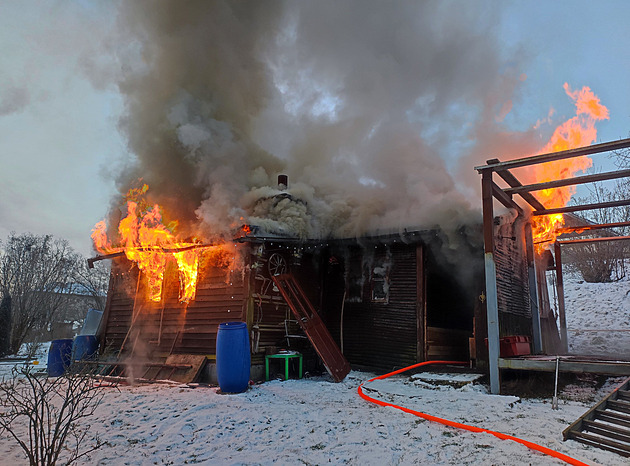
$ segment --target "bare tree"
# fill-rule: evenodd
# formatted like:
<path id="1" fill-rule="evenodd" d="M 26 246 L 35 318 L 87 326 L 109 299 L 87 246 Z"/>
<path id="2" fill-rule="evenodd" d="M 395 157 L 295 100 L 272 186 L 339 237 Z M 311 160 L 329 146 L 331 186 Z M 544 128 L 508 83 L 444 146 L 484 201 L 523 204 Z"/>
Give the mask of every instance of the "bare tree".
<path id="1" fill-rule="evenodd" d="M 7 433 L 14 441 L 18 443 L 28 458 L 30 466 L 53 466 L 59 461 L 72 464 L 105 444 L 96 436 L 89 436 L 89 427 L 83 423 L 84 419 L 92 415 L 102 400 L 103 392 L 86 373 L 72 373 L 64 377 L 50 378 L 37 377 L 29 366 L 19 369 L 14 369 L 13 377 L 0 383 L 0 434 Z"/>
<path id="2" fill-rule="evenodd" d="M 20 235 L 11 233 L 0 253 L 0 295 L 11 296 L 11 325 L 10 352 L 16 353 L 29 334 L 47 329 L 56 313 L 64 306 L 68 299 L 68 295 L 60 292 L 72 282 L 79 257 L 65 240 L 55 239 L 51 236 L 38 236 L 28 233 Z"/>
<path id="3" fill-rule="evenodd" d="M 11 299 L 10 295 L 5 295 L 0 302 L 0 357 L 4 356 L 10 353 L 10 341 L 11 319 Z"/>
<path id="4" fill-rule="evenodd" d="M 625 259 L 628 255 L 628 243 L 618 241 L 605 241 L 589 243 L 569 245 L 566 255 L 566 262 L 577 269 L 581 274 L 584 280 L 588 282 L 607 282 L 621 280 L 626 274 Z M 577 198 L 577 204 L 599 203 L 620 200 L 628 197 L 630 193 L 625 185 L 618 182 L 611 190 L 601 184 L 595 184 L 587 198 Z M 598 224 L 630 221 L 630 210 L 626 207 L 616 207 L 586 211 L 583 215 L 586 220 Z M 594 238 L 611 235 L 611 231 L 593 230 L 587 235 L 580 235 L 585 238 Z M 628 227 L 616 227 L 614 232 L 620 235 L 628 235 Z"/>
<path id="5" fill-rule="evenodd" d="M 108 289 L 110 274 L 110 265 L 109 261 L 105 261 L 95 262 L 93 268 L 89 268 L 86 261 L 83 258 L 76 268 L 75 282 L 91 297 L 90 303 L 93 309 L 104 311 L 105 305 L 105 300 Z"/>

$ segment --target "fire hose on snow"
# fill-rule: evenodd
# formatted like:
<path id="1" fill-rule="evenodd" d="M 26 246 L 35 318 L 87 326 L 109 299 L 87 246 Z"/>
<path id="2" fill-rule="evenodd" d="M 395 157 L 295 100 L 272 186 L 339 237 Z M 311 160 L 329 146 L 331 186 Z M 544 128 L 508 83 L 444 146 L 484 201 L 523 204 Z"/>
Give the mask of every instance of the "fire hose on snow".
<path id="1" fill-rule="evenodd" d="M 474 426 L 463 424 L 434 416 L 373 398 L 363 392 L 363 385 L 372 381 L 385 379 L 409 370 L 423 366 L 440 364 L 441 365 L 467 365 L 469 362 L 453 361 L 426 361 L 391 372 L 371 379 L 358 386 L 358 393 L 360 397 L 372 403 L 382 406 L 395 408 L 405 412 L 430 421 L 439 423 L 447 426 L 465 430 L 476 433 L 484 433 L 492 435 L 502 440 L 510 440 L 521 444 L 531 449 L 558 459 L 572 465 L 581 466 L 588 466 L 587 464 L 569 456 L 538 444 L 509 435 Z"/>

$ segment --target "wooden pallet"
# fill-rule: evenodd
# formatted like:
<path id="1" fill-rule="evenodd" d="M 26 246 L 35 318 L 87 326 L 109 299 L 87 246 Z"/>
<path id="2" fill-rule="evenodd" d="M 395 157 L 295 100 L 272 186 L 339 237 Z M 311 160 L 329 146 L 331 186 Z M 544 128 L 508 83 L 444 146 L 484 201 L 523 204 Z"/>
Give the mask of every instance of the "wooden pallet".
<path id="1" fill-rule="evenodd" d="M 630 457 L 630 377 L 610 394 L 563 431 L 564 440 L 571 439 L 606 450 L 614 452 L 625 457 Z"/>
<path id="2" fill-rule="evenodd" d="M 111 361 L 75 361 L 75 367 L 88 366 L 94 368 L 89 372 L 96 378 L 113 381 L 121 381 L 132 379 L 136 382 L 151 383 L 166 380 L 173 382 L 186 383 L 194 382 L 198 377 L 206 362 L 206 356 L 202 355 L 171 355 L 164 361 L 135 361 L 131 362 Z"/>
<path id="3" fill-rule="evenodd" d="M 291 274 L 272 275 L 273 280 L 292 311 L 299 325 L 309 339 L 329 373 L 336 382 L 341 382 L 350 371 L 350 365 L 343 355 L 321 319 L 297 282 Z"/>

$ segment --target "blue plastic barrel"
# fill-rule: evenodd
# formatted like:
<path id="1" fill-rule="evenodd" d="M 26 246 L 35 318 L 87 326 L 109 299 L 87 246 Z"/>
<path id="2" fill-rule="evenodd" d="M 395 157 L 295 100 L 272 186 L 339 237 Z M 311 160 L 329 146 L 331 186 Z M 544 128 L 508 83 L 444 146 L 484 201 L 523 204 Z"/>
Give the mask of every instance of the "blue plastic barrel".
<path id="1" fill-rule="evenodd" d="M 47 367 L 48 376 L 55 377 L 62 375 L 66 370 L 70 364 L 73 341 L 73 339 L 60 339 L 52 341 L 49 349 Z"/>
<path id="2" fill-rule="evenodd" d="M 75 337 L 72 348 L 72 354 L 71 361 L 79 361 L 88 360 L 94 358 L 97 352 L 98 346 L 98 341 L 95 335 L 80 335 Z"/>
<path id="3" fill-rule="evenodd" d="M 218 330 L 216 348 L 216 366 L 218 382 L 222 392 L 227 393 L 240 393 L 246 391 L 248 387 L 250 378 L 250 368 L 251 362 L 250 353 L 249 338 L 247 324 L 243 322 L 228 322 L 219 324 Z"/>

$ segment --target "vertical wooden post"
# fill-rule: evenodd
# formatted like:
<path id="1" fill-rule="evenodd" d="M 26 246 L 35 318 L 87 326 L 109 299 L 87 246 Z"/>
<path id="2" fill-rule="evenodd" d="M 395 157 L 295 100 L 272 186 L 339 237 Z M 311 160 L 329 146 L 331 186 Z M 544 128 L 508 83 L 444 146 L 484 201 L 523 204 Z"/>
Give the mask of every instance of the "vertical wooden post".
<path id="1" fill-rule="evenodd" d="M 426 340 L 426 283 L 425 262 L 424 245 L 419 245 L 416 249 L 417 284 L 416 288 L 417 292 L 416 303 L 417 341 L 416 358 L 418 362 L 427 361 Z"/>
<path id="2" fill-rule="evenodd" d="M 538 294 L 538 290 L 536 278 L 535 263 L 534 257 L 535 253 L 534 249 L 531 223 L 527 221 L 524 228 L 526 253 L 528 270 L 528 278 L 530 301 L 530 307 L 532 315 L 533 351 L 536 355 L 542 353 L 542 338 Z"/>
<path id="3" fill-rule="evenodd" d="M 484 170 L 482 174 L 483 229 L 484 231 L 484 253 L 486 290 L 488 341 L 490 382 L 492 394 L 500 394 L 500 378 L 498 365 L 500 352 L 499 339 L 498 305 L 496 275 L 496 266 L 494 258 L 494 222 L 493 205 L 492 182 L 492 171 L 488 170 Z"/>
<path id="4" fill-rule="evenodd" d="M 562 270 L 561 247 L 560 242 L 555 242 L 554 246 L 556 271 L 558 305 L 560 328 L 562 350 L 566 355 L 568 352 L 568 335 L 566 321 L 563 278 Z"/>

